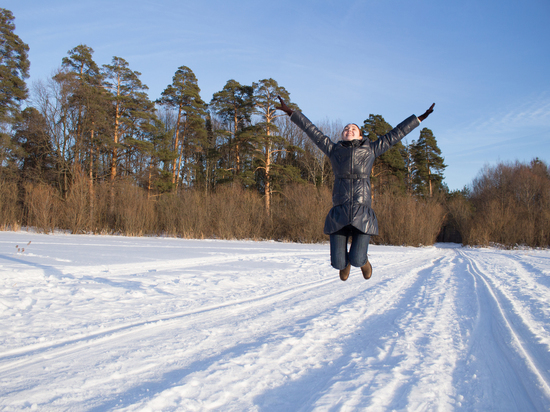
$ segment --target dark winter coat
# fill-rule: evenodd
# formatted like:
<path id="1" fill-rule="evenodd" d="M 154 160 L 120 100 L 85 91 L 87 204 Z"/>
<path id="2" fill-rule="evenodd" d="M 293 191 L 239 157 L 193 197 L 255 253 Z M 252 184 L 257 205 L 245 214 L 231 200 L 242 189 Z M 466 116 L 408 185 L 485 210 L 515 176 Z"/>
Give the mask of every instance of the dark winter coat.
<path id="1" fill-rule="evenodd" d="M 371 190 L 370 175 L 375 159 L 393 146 L 421 123 L 414 114 L 386 134 L 373 141 L 366 138 L 359 140 L 332 142 L 330 138 L 324 134 L 301 113 L 294 111 L 291 116 L 291 120 L 306 133 L 330 160 L 335 178 L 332 197 L 333 205 L 325 220 L 324 233 L 331 234 L 348 225 L 352 225 L 364 233 L 371 235 L 378 235 L 378 223 L 374 212 L 371 207 Z"/>

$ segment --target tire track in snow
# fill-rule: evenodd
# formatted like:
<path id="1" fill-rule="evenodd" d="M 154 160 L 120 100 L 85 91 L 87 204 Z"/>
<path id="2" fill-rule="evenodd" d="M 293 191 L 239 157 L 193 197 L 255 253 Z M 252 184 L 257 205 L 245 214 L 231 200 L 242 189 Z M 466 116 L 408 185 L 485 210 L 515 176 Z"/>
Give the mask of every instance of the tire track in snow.
<path id="1" fill-rule="evenodd" d="M 523 278 L 521 266 L 516 261 L 517 283 L 509 283 L 492 273 L 492 263 L 482 254 L 453 249 L 427 248 L 409 249 L 374 248 L 371 258 L 375 273 L 367 283 L 356 268 L 346 283 L 339 281 L 337 273 L 327 265 L 326 251 L 246 253 L 227 263 L 242 259 L 272 269 L 272 274 L 263 269 L 254 280 L 261 288 L 253 295 L 232 293 L 242 282 L 219 284 L 220 290 L 229 293 L 227 301 L 205 298 L 206 306 L 183 310 L 173 305 L 162 315 L 147 316 L 100 331 L 79 335 L 80 340 L 68 339 L 21 348 L 21 352 L 0 359 L 7 374 L 0 372 L 2 404 L 19 399 L 40 405 L 40 410 L 163 410 L 303 410 L 490 410 L 548 410 L 548 398 L 517 346 L 510 347 L 514 332 L 546 381 L 549 367 L 543 345 L 536 344 L 534 323 L 515 309 L 528 309 L 529 303 L 520 299 L 521 288 L 536 286 L 533 279 Z M 91 266 L 97 271 L 111 270 L 104 278 L 124 280 L 141 268 L 139 263 L 127 265 Z M 169 259 L 157 275 L 164 280 L 195 266 L 194 260 Z M 235 279 L 234 270 L 222 268 L 227 255 L 217 257 L 221 275 Z M 66 281 L 69 286 L 87 279 L 79 277 L 90 267 L 76 266 L 77 277 Z M 155 303 L 175 297 L 157 294 L 143 297 L 145 303 Z M 540 301 L 544 293 L 526 293 Z M 508 331 L 505 319 L 514 330 Z M 112 302 L 98 302 L 106 307 Z"/>
<path id="2" fill-rule="evenodd" d="M 200 329 L 220 329 L 224 323 L 242 330 L 233 331 L 231 335 L 213 335 L 202 341 L 200 337 L 187 339 L 182 345 L 190 348 L 174 352 L 174 357 L 179 359 L 177 365 L 161 365 L 161 369 L 178 367 L 181 371 L 168 374 L 172 377 L 166 385 L 173 386 L 174 376 L 187 376 L 190 372 L 189 365 L 201 365 L 199 370 L 209 370 L 207 365 L 216 366 L 221 352 L 230 353 L 232 349 L 238 352 L 244 341 L 249 343 L 250 351 L 262 350 L 265 341 L 277 341 L 281 335 L 285 343 L 280 348 L 305 347 L 304 352 L 309 353 L 317 347 L 306 340 L 303 345 L 294 345 L 297 333 L 307 333 L 307 328 L 313 321 L 316 326 L 315 330 L 322 338 L 326 317 L 325 311 L 327 307 L 337 315 L 341 308 L 340 302 L 349 297 L 350 292 L 360 295 L 365 289 L 372 288 L 377 281 L 366 283 L 361 277 L 359 290 L 354 290 L 355 284 L 350 288 L 341 282 L 334 269 L 330 269 L 330 279 L 301 284 L 250 299 L 231 302 L 200 310 L 152 318 L 144 322 L 127 324 L 105 334 L 92 334 L 75 341 L 61 342 L 42 348 L 35 348 L 35 352 L 20 353 L 15 360 L 6 359 L 9 363 L 4 366 L 2 375 L 6 377 L 8 373 L 23 375 L 28 372 L 51 368 L 54 363 L 64 365 L 74 362 L 83 367 L 82 362 L 98 370 L 97 374 L 104 373 L 107 354 L 125 346 L 134 347 L 137 339 L 152 340 L 144 346 L 154 345 L 163 338 L 162 333 L 171 333 L 176 328 L 186 330 L 192 334 Z M 397 271 L 400 265 L 409 265 L 410 261 L 403 263 L 393 262 L 377 264 L 377 270 L 380 274 Z M 400 293 L 406 283 L 392 276 L 393 286 L 386 285 L 387 298 Z M 60 382 L 49 382 L 48 373 L 40 372 L 34 379 L 42 385 L 62 386 L 63 379 L 60 374 L 55 375 Z M 314 260 L 300 270 L 317 270 L 319 261 Z M 272 360 L 271 366 L 275 371 L 279 369 L 280 357 Z M 304 306 L 309 312 L 301 314 L 300 302 L 309 302 Z M 353 325 L 348 325 L 347 329 L 341 329 L 339 333 L 349 333 Z M 92 386 L 93 379 L 87 377 L 84 386 Z M 271 343 L 263 349 L 271 355 Z M 311 299 L 315 299 L 320 305 L 310 305 Z M 242 328 L 249 321 L 251 329 Z M 138 370 L 148 369 L 148 365 L 142 365 Z M 159 388 L 161 392 L 167 388 L 161 384 Z M 266 254 L 255 257 L 264 260 Z M 289 359 L 289 370 L 294 367 Z M 382 277 L 381 283 L 390 281 Z M 94 380 L 108 379 L 101 376 Z M 131 395 L 134 384 L 128 390 Z M 303 366 L 308 365 L 306 356 Z M 83 361 L 87 358 L 100 360 Z M 426 260 L 424 255 L 417 260 Z M 291 338 L 283 338 L 290 333 Z M 327 295 L 332 302 L 327 302 Z M 157 350 L 162 351 L 160 344 Z"/>
<path id="3" fill-rule="evenodd" d="M 118 275 L 136 274 L 170 270 L 182 270 L 200 266 L 208 266 L 241 261 L 271 258 L 278 257 L 297 257 L 307 255 L 325 255 L 327 252 L 316 252 L 312 251 L 302 252 L 286 252 L 266 253 L 240 254 L 229 254 L 221 256 L 209 256 L 196 258 L 176 259 L 165 261 L 158 260 L 140 262 L 133 264 L 126 263 L 105 265 L 89 266 L 84 267 L 80 266 L 66 266 L 62 268 L 62 272 L 69 275 L 111 273 Z"/>
<path id="4" fill-rule="evenodd" d="M 33 382 L 32 386 L 52 388 L 51 392 L 55 393 L 64 387 L 64 370 L 78 365 L 75 375 L 83 375 L 81 385 L 83 389 L 102 387 L 99 398 L 102 403 L 107 398 L 120 399 L 118 391 L 128 383 L 120 380 L 124 375 L 131 382 L 130 398 L 134 399 L 134 388 L 143 385 L 144 376 L 151 378 L 146 388 L 154 387 L 159 374 L 156 370 L 173 369 L 167 374 L 172 382 L 175 376 L 184 376 L 192 371 L 188 368 L 217 360 L 221 353 L 231 353 L 231 346 L 237 349 L 243 345 L 241 336 L 234 331 L 229 334 L 218 333 L 224 324 L 239 326 L 235 318 L 242 318 L 239 322 L 245 322 L 249 316 L 253 318 L 259 315 L 256 310 L 272 313 L 272 302 L 286 302 L 302 295 L 311 289 L 317 289 L 324 284 L 334 283 L 340 279 L 333 279 L 313 282 L 250 299 L 232 302 L 187 313 L 166 316 L 151 322 L 127 325 L 120 330 L 111 331 L 104 335 L 92 336 L 21 355 L 14 361 L 2 366 L 2 380 L 7 383 L 0 394 L 5 397 L 12 392 L 17 393 L 22 390 L 21 385 Z M 167 364 L 161 353 L 165 351 L 162 345 L 165 339 L 178 339 L 176 330 L 182 330 L 192 336 L 182 336 L 181 349 L 174 350 L 175 342 L 170 342 L 167 348 L 172 354 L 175 360 Z M 132 352 L 153 351 L 146 365 L 125 367 L 133 361 L 133 353 L 129 353 L 127 348 L 132 348 Z M 111 364 L 117 364 L 117 358 L 124 357 L 123 366 L 128 373 L 117 372 L 113 373 Z M 139 371 L 144 371 L 137 385 L 132 379 Z M 203 330 L 213 330 L 216 334 L 204 336 Z M 276 322 L 263 326 L 270 328 Z M 78 381 L 78 377 L 72 376 L 72 381 Z M 144 362 L 138 356 L 137 362 Z M 116 382 L 116 386 L 112 387 L 112 383 Z M 77 372 L 85 370 L 89 372 Z"/>
<path id="5" fill-rule="evenodd" d="M 197 316 L 208 312 L 223 311 L 229 308 L 243 306 L 242 310 L 250 310 L 251 306 L 271 305 L 275 301 L 282 299 L 288 299 L 292 296 L 301 294 L 308 290 L 335 283 L 342 283 L 335 275 L 328 280 L 309 282 L 246 299 L 233 300 L 225 303 L 167 315 L 155 316 L 140 322 L 134 322 L 103 329 L 86 335 L 53 342 L 35 344 L 20 348 L 6 351 L 0 353 L 0 362 L 26 356 L 30 356 L 61 348 L 70 345 L 83 344 L 87 341 L 103 339 L 116 339 L 120 334 L 139 333 L 139 328 L 149 328 L 157 323 L 177 322 L 183 318 Z M 325 256 L 325 252 L 309 252 L 238 255 L 229 257 L 221 257 L 208 261 L 208 265 L 226 263 L 237 260 L 263 260 L 267 258 L 297 256 L 316 254 Z M 167 262 L 159 271 L 168 269 L 175 270 L 189 268 L 200 264 L 204 265 L 204 259 L 185 259 Z M 405 266 L 409 264 L 408 260 L 404 262 L 393 262 L 382 265 L 378 270 L 387 270 L 395 266 Z M 104 271 L 106 267 L 98 266 L 90 268 L 77 267 L 84 273 L 88 274 L 95 271 Z M 148 265 L 141 266 L 144 271 L 149 271 Z M 4 371 L 5 367 L 0 365 L 0 372 Z M 135 273 L 134 269 L 126 271 L 130 273 Z M 121 272 L 117 270 L 113 275 L 117 275 Z M 124 269 L 124 265 L 116 265 Z M 244 305 L 251 305 L 245 309 Z M 110 269 L 115 265 L 109 265 Z"/>
<path id="6" fill-rule="evenodd" d="M 357 329 L 357 336 L 347 344 L 347 355 L 340 362 L 339 370 L 315 399 L 313 409 L 328 410 L 332 406 L 354 410 L 447 410 L 454 403 L 451 377 L 455 359 L 460 351 L 461 341 L 458 323 L 454 318 L 456 310 L 456 282 L 453 277 L 454 252 L 443 249 L 431 263 L 408 273 L 406 286 L 399 295 L 366 317 Z M 366 336 L 366 341 L 359 337 Z"/>
<path id="7" fill-rule="evenodd" d="M 336 303 L 321 309 L 302 326 L 291 325 L 283 328 L 292 329 L 273 341 L 250 349 L 240 356 L 218 361 L 188 376 L 180 383 L 159 394 L 157 399 L 150 400 L 147 406 L 153 409 L 186 401 L 179 406 L 187 410 L 205 409 L 248 410 L 257 405 L 268 410 L 299 410 L 299 404 L 308 405 L 319 389 L 321 376 L 326 376 L 330 380 L 339 369 L 342 357 L 347 357 L 343 350 L 351 339 L 355 350 L 362 345 L 355 341 L 357 326 L 370 317 L 385 313 L 404 299 L 408 290 L 417 280 L 421 271 L 437 264 L 431 253 L 426 264 L 426 256 L 422 256 L 417 270 L 395 275 L 399 263 L 376 265 L 376 273 L 379 278 L 374 282 L 361 282 L 359 288 L 350 294 L 343 292 L 348 284 L 341 284 L 332 294 L 343 295 Z M 202 394 L 196 388 L 197 381 L 210 388 L 217 388 L 214 393 Z M 281 380 L 292 385 L 269 391 L 269 387 L 278 387 Z M 145 405 L 134 405 L 127 410 L 138 410 Z M 303 388 L 310 388 L 314 393 L 306 392 Z M 362 327 L 363 336 L 369 336 Z M 243 381 L 242 375 L 250 377 Z M 290 388 L 301 388 L 298 392 Z M 309 300 L 312 296 L 304 296 Z"/>
<path id="8" fill-rule="evenodd" d="M 550 316 L 550 288 L 545 283 L 550 277 L 550 265 L 546 266 L 550 261 L 550 259 L 542 259 L 542 262 L 532 256 L 526 262 L 524 254 L 511 252 L 505 255 L 506 264 L 502 265 L 503 253 L 498 254 L 493 251 L 478 254 L 484 259 L 477 259 L 479 269 L 485 273 L 490 274 L 493 285 L 513 307 L 508 313 L 519 316 L 519 322 L 512 322 L 518 324 L 524 324 L 533 335 L 533 341 L 537 341 L 546 346 L 546 352 L 550 353 L 550 330 L 545 329 L 545 322 Z M 542 263 L 542 267 L 537 267 L 537 263 Z"/>
<path id="9" fill-rule="evenodd" d="M 303 284 L 297 287 L 292 287 L 248 299 L 237 300 L 193 310 L 167 315 L 159 315 L 146 320 L 104 329 L 90 334 L 56 342 L 43 344 L 37 344 L 26 347 L 10 350 L 0 353 L 0 362 L 28 356 L 38 355 L 43 356 L 47 352 L 59 349 L 61 353 L 68 353 L 72 351 L 84 349 L 88 346 L 87 342 L 92 341 L 102 342 L 114 339 L 119 339 L 121 336 L 140 332 L 142 328 L 150 328 L 157 324 L 163 324 L 163 327 L 168 327 L 173 323 L 180 323 L 181 319 L 191 318 L 205 314 L 230 309 L 234 311 L 249 311 L 252 307 L 269 305 L 274 302 L 282 299 L 286 300 L 295 295 L 301 294 L 308 290 L 336 282 L 336 278 Z M 7 366 L 0 365 L 0 372 L 6 373 Z M 189 323 L 194 321 L 189 319 Z"/>
<path id="10" fill-rule="evenodd" d="M 528 323 L 519 315 L 513 311 L 514 305 L 513 297 L 505 293 L 495 280 L 495 274 L 482 270 L 477 259 L 480 253 L 459 251 L 459 254 L 467 261 L 468 271 L 474 279 L 478 310 L 464 368 L 474 373 L 472 381 L 464 386 L 464 390 L 481 402 L 481 407 L 496 407 L 500 410 L 534 410 L 545 411 L 550 409 L 550 375 L 547 347 L 536 344 Z M 492 270 L 499 270 L 498 266 Z"/>

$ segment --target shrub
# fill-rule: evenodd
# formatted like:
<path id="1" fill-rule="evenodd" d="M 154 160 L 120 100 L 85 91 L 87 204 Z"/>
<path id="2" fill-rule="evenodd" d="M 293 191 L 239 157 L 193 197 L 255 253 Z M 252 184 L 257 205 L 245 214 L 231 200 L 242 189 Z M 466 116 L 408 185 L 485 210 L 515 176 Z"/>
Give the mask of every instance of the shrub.
<path id="1" fill-rule="evenodd" d="M 379 224 L 379 236 L 372 239 L 375 243 L 383 244 L 417 246 L 422 245 L 430 245 L 434 243 L 441 228 L 444 216 L 444 207 L 435 199 L 426 199 L 400 194 L 394 194 L 387 192 L 376 197 L 373 202 L 373 208 L 377 216 Z"/>
<path id="2" fill-rule="evenodd" d="M 323 230 L 325 218 L 332 205 L 331 194 L 330 190 L 325 187 L 318 187 L 311 185 L 292 185 L 285 188 L 280 196 L 276 197 L 273 203 L 272 217 L 274 222 L 274 239 L 308 243 L 320 242 L 328 240 L 328 236 L 323 234 Z"/>
<path id="3" fill-rule="evenodd" d="M 61 203 L 56 191 L 50 186 L 42 183 L 38 184 L 28 183 L 24 185 L 25 193 L 24 204 L 27 211 L 27 225 L 35 227 L 39 231 L 46 233 L 53 232 L 58 226 L 60 218 L 59 207 Z"/>
<path id="4" fill-rule="evenodd" d="M 497 243 L 508 246 L 521 245 L 540 247 L 546 247 L 550 245 L 550 174 L 547 166 L 542 162 L 536 159 L 529 164 L 515 163 L 501 163 L 493 167 L 485 167 L 480 174 L 474 181 L 472 187 L 471 201 L 475 208 L 472 220 L 468 244 L 482 244 Z"/>
<path id="5" fill-rule="evenodd" d="M 155 209 L 153 202 L 147 199 L 147 195 L 145 191 L 128 180 L 121 180 L 116 183 L 115 188 L 115 205 L 113 213 L 114 222 L 114 231 L 129 236 L 141 236 L 155 233 L 156 226 L 157 226 Z"/>
<path id="6" fill-rule="evenodd" d="M 61 206 L 62 210 L 62 228 L 67 229 L 72 233 L 86 233 L 92 229 L 92 219 L 89 199 L 90 197 L 90 187 L 86 179 L 77 174 L 69 190 L 66 198 Z"/>
<path id="7" fill-rule="evenodd" d="M 0 180 L 0 229 L 5 230 L 11 229 L 15 230 L 21 223 L 21 209 L 18 203 L 18 189 L 16 183 L 3 180 Z"/>

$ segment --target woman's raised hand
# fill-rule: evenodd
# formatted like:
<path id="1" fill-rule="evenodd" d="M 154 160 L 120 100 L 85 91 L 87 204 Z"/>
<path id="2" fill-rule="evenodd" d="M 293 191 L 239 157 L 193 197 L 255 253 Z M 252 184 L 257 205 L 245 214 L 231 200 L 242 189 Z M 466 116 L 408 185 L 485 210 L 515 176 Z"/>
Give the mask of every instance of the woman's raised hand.
<path id="1" fill-rule="evenodd" d="M 276 109 L 283 111 L 288 115 L 291 116 L 293 112 L 285 103 L 281 97 L 279 96 L 277 96 L 281 104 L 280 106 L 276 106 Z"/>
<path id="2" fill-rule="evenodd" d="M 433 111 L 433 109 L 435 105 L 435 103 L 433 103 L 427 111 L 423 114 L 419 116 L 418 117 L 418 118 L 421 122 L 427 118 Z"/>

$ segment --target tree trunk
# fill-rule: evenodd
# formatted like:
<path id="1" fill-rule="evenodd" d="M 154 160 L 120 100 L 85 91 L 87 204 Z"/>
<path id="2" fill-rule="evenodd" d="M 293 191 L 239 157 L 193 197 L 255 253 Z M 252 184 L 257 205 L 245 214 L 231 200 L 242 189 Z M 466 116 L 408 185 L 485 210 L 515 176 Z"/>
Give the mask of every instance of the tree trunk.
<path id="1" fill-rule="evenodd" d="M 150 198 L 151 187 L 152 175 L 152 165 L 150 162 L 148 169 L 148 176 L 147 191 L 147 195 L 148 201 Z"/>
<path id="2" fill-rule="evenodd" d="M 88 184 L 89 186 L 89 212 L 90 224 L 93 225 L 94 219 L 94 206 L 95 208 L 94 199 L 93 174 L 94 163 L 93 156 L 93 147 L 94 131 L 92 128 L 91 134 L 90 155 L 89 178 Z"/>
<path id="3" fill-rule="evenodd" d="M 429 191 L 429 196 L 432 197 L 433 197 L 432 184 L 431 172 L 429 162 L 428 160 L 428 173 Z"/>
<path id="4" fill-rule="evenodd" d="M 119 110 L 119 103 L 118 100 L 116 104 L 115 115 L 114 144 L 112 151 L 110 173 L 110 211 L 112 215 L 114 212 L 114 206 L 115 196 L 114 185 L 117 173 L 118 152 L 119 130 L 119 119 L 120 115 Z M 117 98 L 119 93 L 117 90 Z"/>
<path id="5" fill-rule="evenodd" d="M 179 132 L 181 117 L 181 113 L 182 111 L 181 106 L 178 111 L 178 116 L 177 118 L 175 134 L 174 149 L 178 154 L 179 152 Z M 176 179 L 179 167 L 179 160 L 181 160 L 181 154 L 177 158 L 173 160 L 173 165 L 172 184 L 176 184 L 176 183 Z M 176 189 L 177 189 L 177 185 L 176 185 Z"/>
<path id="6" fill-rule="evenodd" d="M 267 215 L 270 216 L 271 198 L 270 171 L 271 161 L 271 153 L 270 126 L 269 124 L 271 119 L 267 118 L 266 132 L 267 138 L 266 142 L 265 165 L 265 206 Z"/>
<path id="7" fill-rule="evenodd" d="M 267 214 L 270 215 L 271 199 L 271 190 L 270 177 L 271 155 L 270 144 L 269 139 L 266 143 L 265 171 L 265 205 Z"/>
<path id="8" fill-rule="evenodd" d="M 239 145 L 237 142 L 235 146 L 236 162 L 236 169 L 234 174 L 238 175 L 240 172 L 241 167 L 240 164 L 240 150 Z M 234 124 L 234 137 L 236 143 L 236 136 L 238 128 L 238 121 L 237 110 L 235 107 Z"/>

